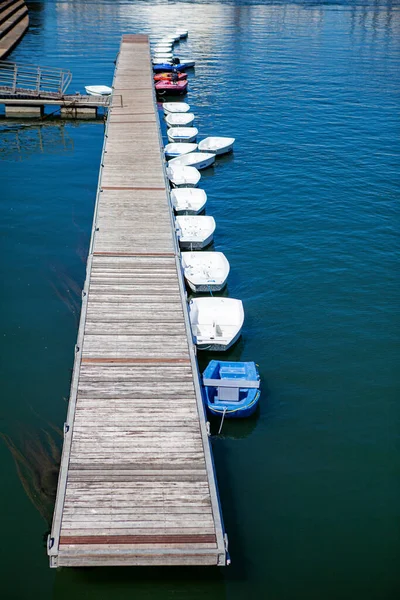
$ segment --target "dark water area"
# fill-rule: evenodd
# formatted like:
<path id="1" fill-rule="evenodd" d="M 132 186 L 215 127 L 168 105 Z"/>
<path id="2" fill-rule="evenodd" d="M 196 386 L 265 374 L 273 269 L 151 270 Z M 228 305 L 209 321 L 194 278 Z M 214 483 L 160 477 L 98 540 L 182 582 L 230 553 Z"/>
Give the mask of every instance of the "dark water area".
<path id="1" fill-rule="evenodd" d="M 129 597 L 145 599 L 249 598 L 275 600 L 394 600 L 400 597 L 398 557 L 400 547 L 399 424 L 399 285 L 398 281 L 400 29 L 400 3 L 387 1 L 265 2 L 182 1 L 29 1 L 31 29 L 8 59 L 69 69 L 74 73 L 70 91 L 84 91 L 84 84 L 110 84 L 121 33 L 157 33 L 179 25 L 189 29 L 189 41 L 180 43 L 182 56 L 193 56 L 197 61 L 188 96 L 201 135 L 227 135 L 236 137 L 235 153 L 204 173 L 201 182 L 209 197 L 207 212 L 216 218 L 215 248 L 225 253 L 231 264 L 228 294 L 243 300 L 245 311 L 243 338 L 225 357 L 257 361 L 264 382 L 260 410 L 255 419 L 225 424 L 221 435 L 212 440 L 232 565 L 225 569 L 48 569 L 44 538 L 49 530 L 66 409 L 104 129 L 103 122 L 19 121 L 0 120 L 0 195 L 2 259 L 0 464 L 2 476 L 0 503 L 1 526 L 0 595 L 6 600 L 34 598 L 117 600 Z M 203 367 L 210 355 L 199 358 Z"/>

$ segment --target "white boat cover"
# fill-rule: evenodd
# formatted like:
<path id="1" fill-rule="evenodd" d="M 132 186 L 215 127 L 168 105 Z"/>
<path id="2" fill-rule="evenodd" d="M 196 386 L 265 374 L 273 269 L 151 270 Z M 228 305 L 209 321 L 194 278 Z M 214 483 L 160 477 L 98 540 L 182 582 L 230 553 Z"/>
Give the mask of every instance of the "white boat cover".
<path id="1" fill-rule="evenodd" d="M 102 85 L 97 85 L 93 86 L 85 86 L 85 89 L 88 95 L 97 95 L 104 96 L 111 95 L 113 91 L 111 87 L 106 86 Z"/>
<path id="2" fill-rule="evenodd" d="M 191 186 L 196 187 L 201 177 L 200 172 L 193 167 L 179 166 L 175 167 L 168 167 L 166 170 L 167 175 L 172 184 L 177 187 L 182 186 Z"/>
<path id="3" fill-rule="evenodd" d="M 215 161 L 215 154 L 211 153 L 200 152 L 194 151 L 189 154 L 185 154 L 172 159 L 168 163 L 170 167 L 177 166 L 192 166 L 200 170 L 208 167 L 212 165 Z"/>
<path id="4" fill-rule="evenodd" d="M 230 269 L 229 263 L 224 254 L 220 252 L 182 252 L 181 257 L 181 262 L 185 277 L 194 287 L 209 286 L 211 288 L 216 286 L 220 287 L 226 282 Z"/>
<path id="5" fill-rule="evenodd" d="M 174 142 L 176 143 L 170 143 L 165 146 L 164 151 L 166 157 L 177 157 L 188 153 L 193 152 L 197 149 L 197 143 L 186 143 L 178 142 L 180 143 Z"/>
<path id="6" fill-rule="evenodd" d="M 210 216 L 203 216 L 185 215 L 185 216 L 176 216 L 176 224 L 180 242 L 195 243 L 203 242 L 209 239 L 214 233 L 216 226 L 214 218 Z"/>
<path id="7" fill-rule="evenodd" d="M 222 346 L 222 349 L 227 349 L 238 337 L 242 328 L 244 319 L 244 312 L 241 300 L 229 298 L 206 297 L 208 298 L 196 298 L 192 299 L 189 306 L 192 329 L 197 345 L 201 346 L 214 345 Z"/>
<path id="8" fill-rule="evenodd" d="M 178 127 L 174 128 L 169 128 L 167 132 L 168 139 L 172 142 L 180 141 L 185 142 L 191 142 L 195 140 L 198 134 L 198 129 L 194 127 Z"/>
<path id="9" fill-rule="evenodd" d="M 169 127 L 181 127 L 190 126 L 193 122 L 195 118 L 195 114 L 186 112 L 184 113 L 173 113 L 167 114 L 165 118 L 166 122 Z"/>
<path id="10" fill-rule="evenodd" d="M 165 102 L 167 103 L 163 103 L 163 109 L 165 114 L 172 113 L 185 113 L 189 112 L 190 108 L 190 105 L 184 102 Z"/>
<path id="11" fill-rule="evenodd" d="M 217 154 L 222 154 L 230 151 L 233 147 L 234 141 L 235 143 L 235 138 L 221 137 L 207 137 L 199 143 L 199 150 L 209 152 L 213 152 Z"/>
<path id="12" fill-rule="evenodd" d="M 207 201 L 207 196 L 204 190 L 197 188 L 190 188 L 181 187 L 172 190 L 170 195 L 171 197 L 171 202 L 176 212 L 191 212 L 189 213 L 197 214 L 203 210 Z"/>

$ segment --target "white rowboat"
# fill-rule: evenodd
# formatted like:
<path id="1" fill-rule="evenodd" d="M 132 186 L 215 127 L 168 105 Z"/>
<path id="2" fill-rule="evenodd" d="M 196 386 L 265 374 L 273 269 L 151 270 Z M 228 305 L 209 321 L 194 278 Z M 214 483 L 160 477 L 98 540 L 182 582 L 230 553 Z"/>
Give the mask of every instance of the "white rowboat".
<path id="1" fill-rule="evenodd" d="M 170 142 L 194 142 L 198 134 L 198 129 L 194 127 L 176 127 L 174 128 L 169 128 L 167 131 L 167 137 Z"/>
<path id="2" fill-rule="evenodd" d="M 166 172 L 169 179 L 171 183 L 174 187 L 196 187 L 201 177 L 200 172 L 196 168 L 192 167 L 180 166 L 174 167 L 167 167 Z"/>
<path id="3" fill-rule="evenodd" d="M 168 127 L 186 127 L 191 125 L 195 119 L 195 115 L 192 113 L 188 113 L 177 113 L 167 114 L 165 118 Z"/>
<path id="4" fill-rule="evenodd" d="M 215 291 L 220 291 L 225 287 L 230 269 L 230 265 L 224 254 L 220 252 L 182 252 L 181 257 L 181 262 L 185 278 L 191 290 L 197 293 Z"/>
<path id="5" fill-rule="evenodd" d="M 170 143 L 165 146 L 164 151 L 165 157 L 168 159 L 177 157 L 194 151 L 198 148 L 196 143 Z"/>
<path id="6" fill-rule="evenodd" d="M 190 108 L 190 105 L 184 102 L 167 102 L 163 104 L 163 106 L 164 114 L 175 113 L 184 113 L 189 112 Z"/>
<path id="7" fill-rule="evenodd" d="M 99 85 L 97 86 L 85 86 L 86 93 L 89 95 L 98 96 L 108 96 L 112 94 L 112 88 L 107 86 Z"/>
<path id="8" fill-rule="evenodd" d="M 200 250 L 210 244 L 212 241 L 216 225 L 214 218 L 210 216 L 193 216 L 176 216 L 176 228 L 180 247 L 191 250 Z"/>
<path id="9" fill-rule="evenodd" d="M 207 201 L 207 196 L 204 190 L 197 188 L 192 188 L 180 187 L 172 190 L 170 194 L 172 204 L 175 211 L 178 215 L 197 215 L 203 211 Z"/>
<path id="10" fill-rule="evenodd" d="M 180 166 L 191 166 L 196 168 L 200 170 L 204 169 L 212 165 L 215 161 L 215 154 L 194 151 L 189 154 L 185 154 L 181 156 L 171 159 L 168 163 L 169 167 Z"/>
<path id="11" fill-rule="evenodd" d="M 231 347 L 238 339 L 240 336 L 244 320 L 244 312 L 241 300 L 226 298 L 207 297 L 192 299 L 189 305 L 190 317 L 192 328 L 192 332 L 196 343 L 199 350 L 224 351 Z"/>
<path id="12" fill-rule="evenodd" d="M 217 155 L 221 155 L 232 151 L 235 138 L 219 137 L 207 137 L 199 143 L 199 151 L 212 152 Z"/>

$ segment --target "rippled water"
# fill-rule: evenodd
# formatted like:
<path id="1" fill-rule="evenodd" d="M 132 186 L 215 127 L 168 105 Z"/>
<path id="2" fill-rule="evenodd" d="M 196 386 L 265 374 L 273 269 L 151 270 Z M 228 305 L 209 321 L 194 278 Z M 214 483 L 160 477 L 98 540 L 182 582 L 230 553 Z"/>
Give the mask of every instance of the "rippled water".
<path id="1" fill-rule="evenodd" d="M 267 598 L 271 600 L 395 599 L 400 594 L 396 555 L 399 549 L 398 369 L 398 220 L 400 9 L 398 2 L 201 2 L 31 1 L 31 29 L 9 59 L 72 69 L 72 91 L 83 91 L 85 84 L 110 84 L 121 33 L 156 32 L 180 24 L 190 29 L 189 41 L 181 44 L 182 54 L 198 60 L 188 95 L 201 135 L 235 135 L 235 153 L 204 174 L 201 182 L 209 197 L 208 210 L 217 220 L 215 248 L 225 252 L 231 264 L 229 295 L 243 299 L 246 316 L 243 339 L 229 355 L 259 362 L 264 385 L 260 413 L 255 420 L 224 425 L 223 435 L 212 440 L 233 565 L 227 569 L 106 569 L 49 571 L 42 537 L 48 531 L 73 354 L 103 134 L 103 123 L 18 122 L 0 121 L 0 185 L 3 256 L 2 364 L 3 370 L 0 459 L 2 468 L 2 526 L 1 595 L 8 600 L 39 597 L 107 599 L 134 598 Z"/>

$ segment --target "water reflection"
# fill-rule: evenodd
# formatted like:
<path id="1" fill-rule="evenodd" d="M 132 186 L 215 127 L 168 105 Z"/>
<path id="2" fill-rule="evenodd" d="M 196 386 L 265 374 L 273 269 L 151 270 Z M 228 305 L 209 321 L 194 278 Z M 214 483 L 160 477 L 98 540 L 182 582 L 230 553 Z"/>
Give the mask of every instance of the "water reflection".
<path id="1" fill-rule="evenodd" d="M 66 123 L 60 122 L 56 124 L 52 122 L 39 123 L 35 121 L 24 123 L 9 120 L 0 124 L 0 160 L 24 161 L 29 159 L 32 155 L 41 154 L 72 154 L 74 150 L 74 144 L 66 129 Z"/>

